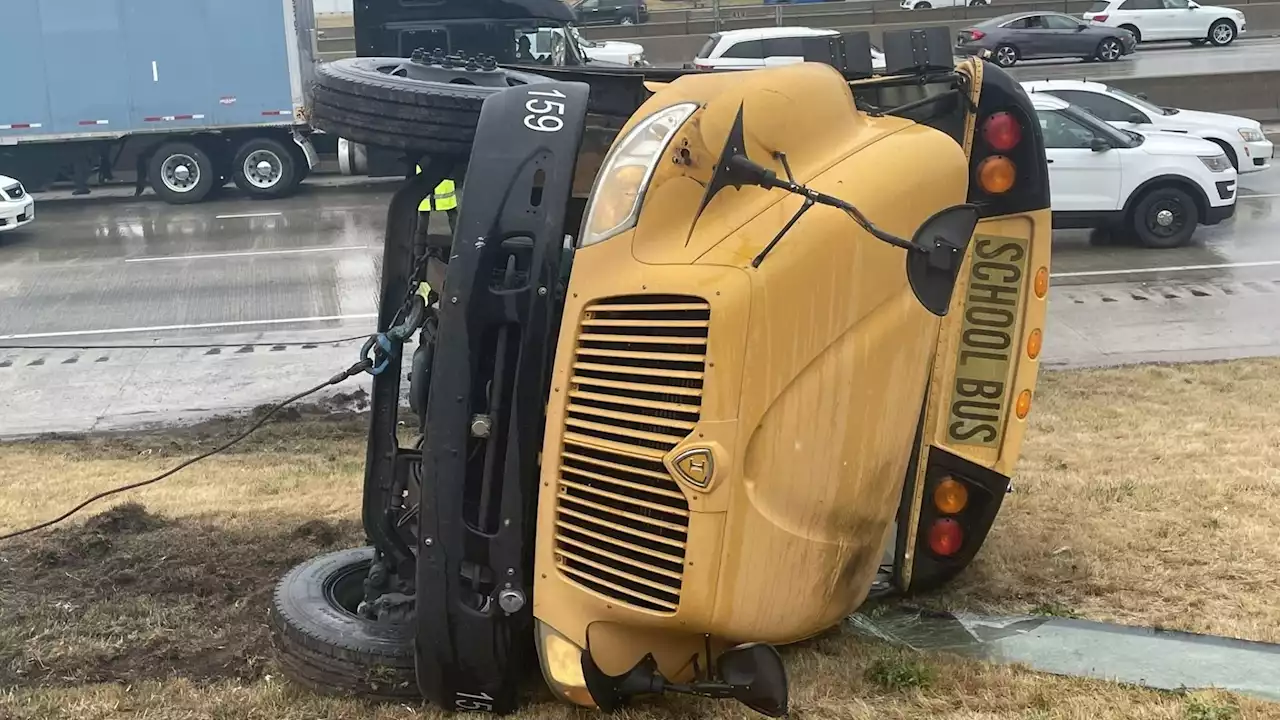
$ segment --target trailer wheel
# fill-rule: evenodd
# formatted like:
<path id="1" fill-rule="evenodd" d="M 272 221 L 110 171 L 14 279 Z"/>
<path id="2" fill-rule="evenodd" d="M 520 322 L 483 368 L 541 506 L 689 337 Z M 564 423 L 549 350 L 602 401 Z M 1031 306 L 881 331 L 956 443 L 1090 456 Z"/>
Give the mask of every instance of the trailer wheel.
<path id="1" fill-rule="evenodd" d="M 360 143 L 410 151 L 464 156 L 469 154 L 482 104 L 487 97 L 511 87 L 548 82 L 548 77 L 473 63 L 470 67 L 457 66 L 453 60 L 421 58 L 417 59 L 389 58 L 349 58 L 319 65 L 313 102 L 313 125 L 326 132 Z"/>
<path id="2" fill-rule="evenodd" d="M 374 558 L 374 548 L 364 547 L 335 552 L 314 558 L 295 567 L 277 585 L 269 617 L 273 636 L 279 652 L 281 666 L 295 681 L 323 694 L 349 694 L 391 699 L 419 697 L 414 666 L 413 622 L 379 622 L 357 615 L 356 609 L 364 594 L 364 582 Z"/>
<path id="3" fill-rule="evenodd" d="M 281 197 L 295 189 L 299 180 L 297 155 L 283 143 L 271 138 L 259 137 L 246 140 L 235 153 L 232 165 L 232 176 L 237 187 L 249 197 L 255 199 L 265 199 Z"/>
<path id="4" fill-rule="evenodd" d="M 148 166 L 148 175 L 153 189 L 162 199 L 171 204 L 190 204 L 200 202 L 206 198 L 218 183 L 219 173 L 209 155 L 196 145 L 188 142 L 172 142 L 160 146 L 151 157 Z"/>

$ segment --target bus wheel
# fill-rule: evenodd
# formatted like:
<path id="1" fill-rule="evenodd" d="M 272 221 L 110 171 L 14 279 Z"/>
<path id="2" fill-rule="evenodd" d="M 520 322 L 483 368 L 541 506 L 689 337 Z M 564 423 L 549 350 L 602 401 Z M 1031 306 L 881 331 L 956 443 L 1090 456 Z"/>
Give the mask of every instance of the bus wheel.
<path id="1" fill-rule="evenodd" d="M 313 125 L 323 131 L 357 143 L 415 152 L 469 156 L 484 99 L 512 87 L 550 82 L 547 77 L 474 62 L 468 67 L 454 59 L 416 55 L 413 59 L 362 57 L 332 61 L 318 66 L 313 103 Z"/>
<path id="2" fill-rule="evenodd" d="M 298 179 L 297 155 L 283 143 L 270 138 L 258 137 L 249 139 L 241 145 L 235 154 L 232 164 L 232 176 L 237 187 L 248 196 L 255 199 L 277 198 L 287 194 L 296 187 Z"/>
<path id="3" fill-rule="evenodd" d="M 364 584 L 375 556 L 374 548 L 365 547 L 340 551 L 316 557 L 293 568 L 277 585 L 269 614 L 269 621 L 281 665 L 293 680 L 321 693 L 370 695 L 384 700 L 420 697 L 416 681 L 412 646 L 413 624 L 409 619 L 374 620 L 359 614 L 359 605 L 364 596 Z"/>
<path id="4" fill-rule="evenodd" d="M 172 204 L 191 204 L 200 202 L 206 198 L 218 183 L 219 175 L 214 163 L 206 152 L 190 142 L 172 142 L 161 145 L 150 158 L 147 171 L 153 190 L 165 201 Z"/>

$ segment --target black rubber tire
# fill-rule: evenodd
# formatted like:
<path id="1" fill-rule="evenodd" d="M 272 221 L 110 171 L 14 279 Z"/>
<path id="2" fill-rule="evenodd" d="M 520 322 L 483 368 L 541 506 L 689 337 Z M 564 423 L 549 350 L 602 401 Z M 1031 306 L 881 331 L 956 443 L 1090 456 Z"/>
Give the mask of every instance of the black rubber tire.
<path id="1" fill-rule="evenodd" d="M 198 203 L 206 199 L 215 188 L 221 185 L 219 174 L 214 162 L 205 151 L 193 143 L 179 141 L 166 143 L 157 148 L 148 161 L 147 172 L 152 189 L 167 203 L 179 205 Z M 165 185 L 163 168 L 169 159 L 180 155 L 185 156 L 193 161 L 197 174 L 197 180 L 191 188 L 185 191 L 175 191 Z"/>
<path id="2" fill-rule="evenodd" d="M 1136 26 L 1127 24 L 1125 25 L 1121 25 L 1119 29 L 1128 30 L 1132 34 L 1137 42 L 1142 42 L 1142 38 L 1140 30 Z"/>
<path id="3" fill-rule="evenodd" d="M 991 57 L 993 62 L 998 66 L 1004 68 L 1011 67 L 1016 64 L 1021 55 L 1015 46 L 1007 44 L 1002 44 L 993 49 Z M 1006 49 L 1012 52 L 1009 60 L 1005 61 L 1001 59 L 1000 50 Z"/>
<path id="4" fill-rule="evenodd" d="M 232 178 L 238 188 L 247 196 L 253 199 L 270 199 L 282 197 L 291 193 L 300 181 L 297 161 L 298 155 L 288 147 L 294 143 L 285 143 L 265 136 L 247 139 L 234 153 L 231 169 Z M 253 184 L 245 173 L 245 163 L 250 155 L 260 151 L 269 152 L 280 164 L 280 172 L 275 184 L 267 189 Z"/>
<path id="5" fill-rule="evenodd" d="M 1119 39 L 1112 37 L 1110 38 L 1105 38 L 1100 42 L 1096 52 L 1096 57 L 1105 62 L 1114 62 L 1119 60 L 1123 55 L 1123 46 Z M 1107 59 L 1106 54 L 1110 48 L 1114 48 L 1114 57 Z"/>
<path id="6" fill-rule="evenodd" d="M 927 2 L 921 2 L 912 7 L 913 10 L 918 10 L 931 9 L 932 7 L 931 3 Z"/>
<path id="7" fill-rule="evenodd" d="M 333 588 L 345 589 L 352 582 L 362 594 L 363 582 L 374 556 L 374 548 L 364 547 L 339 551 L 314 558 L 295 567 L 278 583 L 269 615 L 269 619 L 281 666 L 292 679 L 319 693 L 334 695 L 358 695 L 391 700 L 420 697 L 416 681 L 413 647 L 413 623 L 382 623 L 362 618 L 342 608 L 333 599 Z"/>
<path id="8" fill-rule="evenodd" d="M 1132 212 L 1131 225 L 1138 240 L 1145 247 L 1156 249 L 1169 249 L 1183 246 L 1189 242 L 1199 222 L 1199 209 L 1194 199 L 1187 191 L 1171 186 L 1163 186 L 1148 190 L 1135 204 Z M 1148 216 L 1159 209 L 1155 206 L 1174 202 L 1183 216 L 1179 230 L 1168 235 L 1157 234 L 1148 228 Z"/>
<path id="9" fill-rule="evenodd" d="M 1208 30 L 1207 41 L 1214 46 L 1222 47 L 1230 44 L 1235 40 L 1238 35 L 1238 29 L 1234 22 L 1224 18 L 1220 18 L 1213 23 Z M 1226 27 L 1231 29 L 1230 38 L 1223 41 L 1219 41 L 1216 36 L 1215 30 L 1220 27 Z"/>
<path id="10" fill-rule="evenodd" d="M 313 126 L 353 142 L 414 152 L 467 156 L 470 151 L 483 102 L 486 98 L 509 87 L 549 82 L 544 76 L 503 69 L 476 72 L 421 65 L 413 66 L 404 58 L 350 58 L 322 64 L 318 67 L 313 103 Z M 438 75 L 442 80 L 428 80 L 392 75 L 383 70 L 411 67 L 425 76 Z"/>

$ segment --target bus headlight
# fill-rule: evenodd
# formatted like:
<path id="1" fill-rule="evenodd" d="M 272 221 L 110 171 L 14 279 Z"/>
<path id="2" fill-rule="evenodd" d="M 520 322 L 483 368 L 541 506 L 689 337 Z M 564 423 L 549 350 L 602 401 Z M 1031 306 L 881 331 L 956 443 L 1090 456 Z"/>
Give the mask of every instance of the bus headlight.
<path id="1" fill-rule="evenodd" d="M 587 688 L 582 666 L 582 649 L 548 625 L 540 621 L 535 621 L 537 629 L 536 638 L 539 661 L 545 681 L 556 695 L 570 702 L 581 706 L 595 708 L 596 704 Z"/>
<path id="2" fill-rule="evenodd" d="M 578 247 L 586 247 L 606 240 L 634 227 L 644 196 L 657 165 L 674 135 L 698 108 L 696 103 L 681 103 L 656 112 L 639 123 L 613 147 L 602 165 L 593 187 L 585 217 L 584 227 Z"/>

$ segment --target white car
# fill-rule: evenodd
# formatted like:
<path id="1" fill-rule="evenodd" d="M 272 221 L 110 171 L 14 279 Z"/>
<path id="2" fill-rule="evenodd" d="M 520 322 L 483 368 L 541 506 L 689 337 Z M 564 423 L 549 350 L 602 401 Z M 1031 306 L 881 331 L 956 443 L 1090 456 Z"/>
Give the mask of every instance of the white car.
<path id="1" fill-rule="evenodd" d="M 970 6 L 982 6 L 990 4 L 990 0 L 902 0 L 899 6 L 903 9 L 914 10 Z"/>
<path id="2" fill-rule="evenodd" d="M 1266 138 L 1260 122 L 1237 116 L 1157 106 L 1143 98 L 1103 83 L 1077 80 L 1044 80 L 1023 82 L 1023 87 L 1029 92 L 1048 93 L 1091 112 L 1103 120 L 1117 127 L 1145 133 L 1152 131 L 1171 132 L 1191 135 L 1209 140 L 1220 146 L 1239 173 L 1246 174 L 1270 168 L 1274 144 Z"/>
<path id="3" fill-rule="evenodd" d="M 804 62 L 803 38 L 839 35 L 837 30 L 802 27 L 767 27 L 752 29 L 732 30 L 713 33 L 698 52 L 693 66 L 699 69 L 748 69 Z M 873 70 L 882 72 L 885 68 L 884 53 L 873 45 L 871 49 Z"/>
<path id="4" fill-rule="evenodd" d="M 34 201 L 18 180 L 0 174 L 0 232 L 7 232 L 26 225 L 34 221 L 35 217 Z"/>
<path id="5" fill-rule="evenodd" d="M 590 61 L 612 63 L 641 67 L 646 67 L 650 65 L 645 58 L 645 48 L 637 43 L 613 40 L 591 40 L 582 36 L 577 27 L 571 26 L 570 30 L 579 46 Z"/>
<path id="6" fill-rule="evenodd" d="M 1082 108 L 1041 92 L 1031 95 L 1044 138 L 1049 174 L 1053 228 L 1088 228 L 1133 235 L 1146 247 L 1169 248 L 1187 244 L 1198 225 L 1214 225 L 1232 217 L 1236 208 L 1237 174 L 1220 148 L 1209 141 L 1172 133 L 1154 132 L 1143 134 L 1111 126 Z"/>
<path id="7" fill-rule="evenodd" d="M 1081 16 L 1087 21 L 1129 30 L 1139 42 L 1185 40 L 1198 44 L 1210 43 L 1216 46 L 1228 45 L 1245 32 L 1246 20 L 1243 12 L 1233 8 L 1197 4 L 1194 0 L 1098 0 Z"/>

